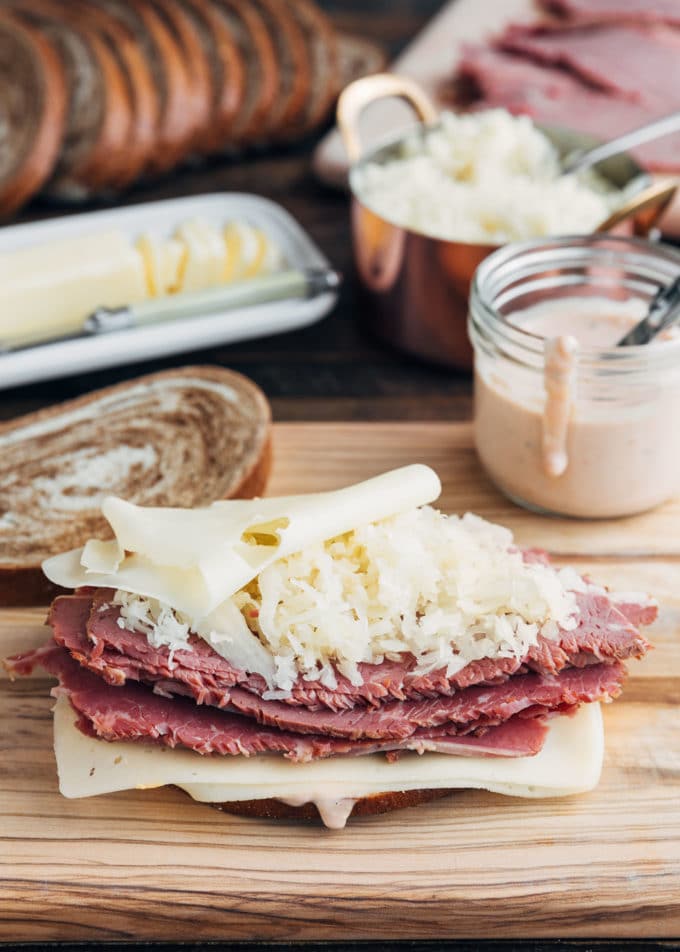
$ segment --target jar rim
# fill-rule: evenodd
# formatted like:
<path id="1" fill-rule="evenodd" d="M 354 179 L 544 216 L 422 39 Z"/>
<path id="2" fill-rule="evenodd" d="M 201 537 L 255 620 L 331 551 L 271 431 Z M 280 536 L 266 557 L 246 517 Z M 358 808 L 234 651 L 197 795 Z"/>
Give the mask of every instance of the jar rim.
<path id="1" fill-rule="evenodd" d="M 542 237 L 508 244 L 486 257 L 476 269 L 471 286 L 470 299 L 470 321 L 477 331 L 486 330 L 528 356 L 532 363 L 543 355 L 545 337 L 509 322 L 495 305 L 498 296 L 513 283 L 547 272 L 554 272 L 546 285 L 554 289 L 558 298 L 560 287 L 588 286 L 586 280 L 566 275 L 561 285 L 554 274 L 560 267 L 583 268 L 584 278 L 587 269 L 598 265 L 620 270 L 627 267 L 630 273 L 639 273 L 641 281 L 655 284 L 657 289 L 680 275 L 680 251 L 639 237 L 612 236 L 604 234 Z M 580 362 L 606 363 L 611 371 L 618 367 L 629 370 L 678 364 L 679 339 L 665 341 L 662 346 L 639 345 L 607 348 L 587 346 L 579 348 Z"/>

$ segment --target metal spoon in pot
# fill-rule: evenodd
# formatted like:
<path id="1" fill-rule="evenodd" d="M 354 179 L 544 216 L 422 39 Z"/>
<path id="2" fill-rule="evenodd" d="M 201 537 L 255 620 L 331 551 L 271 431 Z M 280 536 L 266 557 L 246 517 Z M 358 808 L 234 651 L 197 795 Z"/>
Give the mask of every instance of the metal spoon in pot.
<path id="1" fill-rule="evenodd" d="M 617 347 L 643 345 L 648 343 L 660 333 L 680 320 L 680 275 L 671 284 L 661 287 L 657 292 L 651 302 L 646 316 L 639 322 L 617 343 Z"/>
<path id="2" fill-rule="evenodd" d="M 563 158 L 561 165 L 564 174 L 573 174 L 581 172 L 606 159 L 645 143 L 672 133 L 680 131 L 680 110 L 656 120 L 600 145 L 588 150 L 576 150 L 569 153 Z"/>

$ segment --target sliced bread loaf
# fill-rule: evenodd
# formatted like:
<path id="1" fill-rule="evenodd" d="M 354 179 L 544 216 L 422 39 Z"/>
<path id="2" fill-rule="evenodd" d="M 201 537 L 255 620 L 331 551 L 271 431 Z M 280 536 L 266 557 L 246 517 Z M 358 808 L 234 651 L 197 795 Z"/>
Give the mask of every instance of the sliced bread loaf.
<path id="1" fill-rule="evenodd" d="M 258 387 L 242 375 L 218 367 L 187 367 L 142 377 L 0 425 L 0 605 L 35 604 L 54 594 L 39 566 L 46 557 L 76 547 L 92 537 L 107 538 L 111 533 L 98 508 L 106 495 L 115 494 L 140 504 L 163 506 L 201 506 L 220 498 L 247 498 L 263 492 L 270 469 L 270 410 L 266 399 Z"/>
<path id="2" fill-rule="evenodd" d="M 124 70 L 102 36 L 95 30 L 90 16 L 79 15 L 72 4 L 63 4 L 57 0 L 6 0 L 18 16 L 43 34 L 60 56 L 67 80 L 68 100 L 65 132 L 60 155 L 47 190 L 58 198 L 81 199 L 92 193 L 106 190 L 115 178 L 125 148 L 129 145 L 133 116 Z"/>
<path id="3" fill-rule="evenodd" d="M 305 104 L 311 88 L 311 63 L 307 45 L 303 31 L 286 0 L 248 0 L 263 18 L 273 42 L 277 61 L 278 89 L 270 110 L 266 130 L 266 139 L 271 140 L 283 136 L 300 121 L 305 109 Z"/>
<path id="4" fill-rule="evenodd" d="M 192 20 L 202 44 L 210 68 L 211 90 L 211 102 L 210 115 L 200 139 L 199 151 L 208 154 L 221 150 L 230 135 L 244 95 L 245 67 L 243 60 L 229 23 L 216 5 L 209 0 L 174 0 Z"/>
<path id="5" fill-rule="evenodd" d="M 269 112 L 276 96 L 278 84 L 278 70 L 274 44 L 263 17 L 249 0 L 213 0 L 214 7 L 218 10 L 227 24 L 240 52 L 245 71 L 244 91 L 238 112 L 233 121 L 229 136 L 221 145 L 232 148 L 250 144 L 261 140 L 267 127 Z"/>
<path id="6" fill-rule="evenodd" d="M 192 129 L 185 156 L 202 151 L 204 137 L 212 116 L 213 94 L 213 76 L 209 56 L 197 18 L 190 13 L 179 0 L 146 0 L 147 3 L 160 18 L 170 32 L 179 52 L 185 71 L 185 80 L 183 90 L 183 108 L 192 121 Z"/>
<path id="7" fill-rule="evenodd" d="M 285 140 L 297 138 L 310 132 L 326 119 L 334 102 L 340 80 L 340 71 L 338 49 L 336 34 L 331 22 L 324 12 L 311 0 L 285 0 L 304 37 L 311 74 L 310 88 L 304 104 L 297 118 L 281 130 L 281 138 Z"/>
<path id="8" fill-rule="evenodd" d="M 67 99 L 65 74 L 61 59 L 50 40 L 29 24 L 17 19 L 4 8 L 0 16 L 0 159 L 0 216 L 9 215 L 39 190 L 51 174 L 58 158 L 64 132 Z"/>
<path id="9" fill-rule="evenodd" d="M 71 18 L 81 18 L 105 43 L 116 60 L 124 79 L 126 94 L 130 104 L 132 115 L 130 134 L 119 154 L 111 157 L 110 179 L 112 187 L 122 189 L 137 180 L 145 168 L 155 148 L 159 131 L 161 116 L 160 94 L 157 88 L 149 57 L 140 39 L 139 22 L 134 10 L 126 4 L 111 2 L 107 0 L 69 0 L 68 11 L 63 14 Z"/>

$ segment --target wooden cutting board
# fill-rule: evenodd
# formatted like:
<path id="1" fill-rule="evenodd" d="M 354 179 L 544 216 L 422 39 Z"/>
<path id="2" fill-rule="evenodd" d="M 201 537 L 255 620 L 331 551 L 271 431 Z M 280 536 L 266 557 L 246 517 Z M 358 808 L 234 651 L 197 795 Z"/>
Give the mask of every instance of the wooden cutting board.
<path id="1" fill-rule="evenodd" d="M 472 509 L 513 526 L 519 538 L 571 556 L 571 563 L 624 590 L 650 590 L 661 600 L 662 612 L 650 635 L 657 648 L 642 662 L 634 664 L 623 698 L 605 709 L 607 755 L 601 785 L 590 794 L 569 799 L 524 801 L 468 790 L 423 807 L 351 822 L 344 831 L 329 832 L 318 826 L 235 818 L 195 804 L 174 788 L 137 791 L 83 800 L 65 800 L 58 794 L 51 742 L 49 682 L 40 677 L 13 684 L 0 680 L 0 939 L 161 939 L 165 940 L 411 938 L 546 936 L 672 937 L 680 933 L 680 510 L 678 503 L 645 517 L 608 523 L 575 523 L 528 516 L 503 500 L 489 485 L 476 465 L 468 424 L 293 424 L 276 426 L 273 494 L 336 487 L 415 460 L 434 464 L 443 479 L 442 509 Z M 0 611 L 0 656 L 42 639 L 42 610 Z"/>

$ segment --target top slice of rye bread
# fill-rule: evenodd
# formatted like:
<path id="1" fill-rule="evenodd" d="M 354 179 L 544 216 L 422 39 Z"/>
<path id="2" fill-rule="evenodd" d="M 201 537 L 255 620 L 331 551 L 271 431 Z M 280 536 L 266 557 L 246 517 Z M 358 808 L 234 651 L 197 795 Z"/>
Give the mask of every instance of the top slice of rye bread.
<path id="1" fill-rule="evenodd" d="M 192 366 L 145 376 L 0 424 L 0 605 L 40 604 L 56 592 L 40 569 L 43 559 L 83 544 L 90 538 L 111 538 L 111 529 L 99 510 L 104 497 L 113 494 L 140 505 L 186 507 L 204 506 L 219 498 L 248 498 L 263 493 L 271 463 L 270 435 L 271 413 L 266 397 L 254 383 L 237 373 L 217 367 Z"/>

